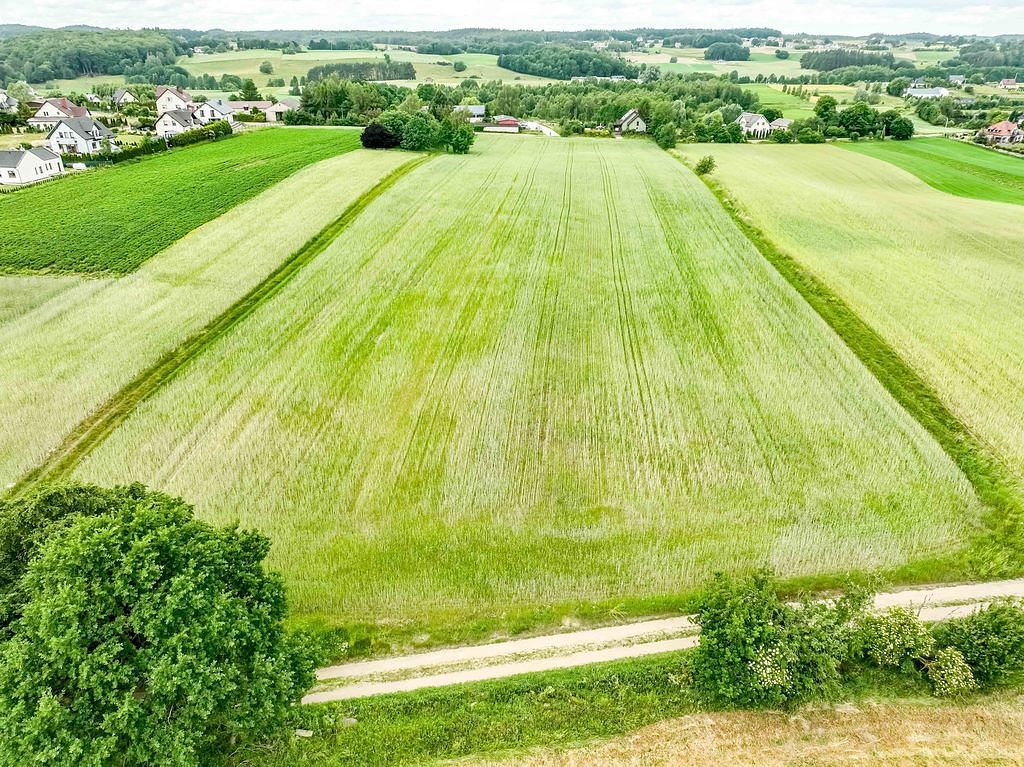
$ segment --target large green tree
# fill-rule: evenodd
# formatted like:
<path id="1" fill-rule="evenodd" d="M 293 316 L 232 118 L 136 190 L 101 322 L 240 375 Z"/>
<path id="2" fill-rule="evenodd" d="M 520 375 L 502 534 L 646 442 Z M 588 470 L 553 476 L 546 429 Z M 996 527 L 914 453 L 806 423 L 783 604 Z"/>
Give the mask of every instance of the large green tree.
<path id="1" fill-rule="evenodd" d="M 187 767 L 217 763 L 236 746 L 276 732 L 288 708 L 312 682 L 312 658 L 302 645 L 284 632 L 285 598 L 282 580 L 262 567 L 270 542 L 258 533 L 216 528 L 196 520 L 186 503 L 137 488 L 104 494 L 81 489 L 59 497 L 56 511 L 41 514 L 50 530 L 37 541 L 30 533 L 21 537 L 23 572 L 18 580 L 19 612 L 0 648 L 0 761 L 2 767 L 49 766 Z"/>

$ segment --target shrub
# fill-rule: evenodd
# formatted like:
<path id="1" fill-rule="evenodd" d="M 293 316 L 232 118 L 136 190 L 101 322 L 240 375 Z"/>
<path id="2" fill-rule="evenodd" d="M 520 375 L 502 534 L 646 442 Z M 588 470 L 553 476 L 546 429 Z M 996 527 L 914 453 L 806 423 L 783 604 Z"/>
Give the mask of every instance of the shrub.
<path id="1" fill-rule="evenodd" d="M 562 122 L 559 126 L 559 133 L 563 136 L 579 135 L 584 133 L 584 125 L 580 120 L 571 118 Z"/>
<path id="2" fill-rule="evenodd" d="M 273 73 L 274 69 L 273 64 L 269 61 L 263 61 L 259 66 L 259 72 L 268 75 Z"/>
<path id="3" fill-rule="evenodd" d="M 716 167 L 716 162 L 714 156 L 706 155 L 699 160 L 695 167 L 695 171 L 700 177 L 714 171 Z"/>
<path id="4" fill-rule="evenodd" d="M 968 694 L 978 688 L 978 684 L 969 666 L 961 653 L 954 648 L 948 647 L 938 651 L 934 659 L 927 664 L 928 676 L 932 684 L 935 695 L 939 697 L 956 697 Z"/>
<path id="5" fill-rule="evenodd" d="M 999 683 L 1009 674 L 1024 670 L 1024 610 L 1018 602 L 996 602 L 987 608 L 972 615 L 947 621 L 936 626 L 933 632 L 938 648 L 955 648 L 965 660 L 982 686 L 991 686 Z"/>
<path id="6" fill-rule="evenodd" d="M 360 137 L 361 142 L 364 148 L 373 149 L 388 149 L 398 147 L 400 143 L 401 139 L 381 124 L 377 122 L 371 122 L 363 131 Z"/>
<path id="7" fill-rule="evenodd" d="M 404 149 L 414 151 L 424 151 L 437 145 L 439 125 L 434 117 L 425 113 L 417 113 L 409 118 L 404 127 L 399 145 Z"/>
<path id="8" fill-rule="evenodd" d="M 889 128 L 889 133 L 892 138 L 896 140 L 907 140 L 913 137 L 915 131 L 913 123 L 910 119 L 901 116 L 891 121 Z"/>
<path id="9" fill-rule="evenodd" d="M 799 131 L 796 137 L 798 143 L 807 144 L 817 144 L 824 143 L 825 139 L 824 135 L 819 131 L 808 128 L 804 128 Z"/>
<path id="10" fill-rule="evenodd" d="M 779 59 L 788 59 L 790 55 L 788 51 L 778 47 L 775 51 L 775 56 Z"/>
<path id="11" fill-rule="evenodd" d="M 674 125 L 670 123 L 661 126 L 655 131 L 654 136 L 655 142 L 663 149 L 670 149 L 676 146 L 677 133 Z"/>
<path id="12" fill-rule="evenodd" d="M 453 65 L 454 72 L 462 72 L 467 69 L 467 65 L 462 61 L 455 61 Z"/>
<path id="13" fill-rule="evenodd" d="M 872 662 L 882 668 L 899 668 L 915 661 L 920 661 L 928 657 L 934 649 L 935 641 L 928 629 L 915 614 L 904 608 L 892 608 L 884 614 L 866 616 L 861 624 L 860 637 L 863 654 Z"/>

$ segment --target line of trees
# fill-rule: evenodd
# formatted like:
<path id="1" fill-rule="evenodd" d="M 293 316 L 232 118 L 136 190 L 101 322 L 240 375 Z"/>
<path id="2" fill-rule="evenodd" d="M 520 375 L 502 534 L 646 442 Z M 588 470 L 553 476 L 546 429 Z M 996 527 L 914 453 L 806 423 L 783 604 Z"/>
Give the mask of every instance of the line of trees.
<path id="1" fill-rule="evenodd" d="M 348 80 L 371 81 L 402 80 L 416 80 L 415 66 L 410 62 L 398 62 L 391 60 L 390 56 L 386 55 L 382 61 L 356 62 L 342 62 L 323 65 L 310 69 L 307 75 L 307 81 L 321 80 L 333 76 Z"/>
<path id="2" fill-rule="evenodd" d="M 629 78 L 637 78 L 641 69 L 636 65 L 616 57 L 594 51 L 553 45 L 531 47 L 520 53 L 504 53 L 498 56 L 497 65 L 515 72 L 561 80 L 566 80 L 575 77 L 599 77 L 622 76 Z"/>
<path id="3" fill-rule="evenodd" d="M 745 61 L 750 59 L 750 49 L 736 43 L 720 42 L 716 42 L 707 47 L 704 52 L 704 59 L 709 60 L 740 61 Z"/>

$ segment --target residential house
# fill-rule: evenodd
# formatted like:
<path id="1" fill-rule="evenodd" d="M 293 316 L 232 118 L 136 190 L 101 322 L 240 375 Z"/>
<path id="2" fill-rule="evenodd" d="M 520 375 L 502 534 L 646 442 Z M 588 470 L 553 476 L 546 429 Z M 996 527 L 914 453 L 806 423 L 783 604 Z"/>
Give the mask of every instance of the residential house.
<path id="1" fill-rule="evenodd" d="M 744 135 L 750 137 L 757 139 L 765 139 L 772 131 L 771 124 L 762 114 L 758 113 L 742 112 L 735 121 L 740 127 Z"/>
<path id="2" fill-rule="evenodd" d="M 5 90 L 0 89 L 0 113 L 13 113 L 18 111 L 19 106 L 19 102 L 8 94 Z"/>
<path id="3" fill-rule="evenodd" d="M 121 108 L 127 104 L 132 103 L 138 103 L 138 98 L 131 91 L 124 88 L 119 88 L 115 90 L 112 101 L 116 108 Z"/>
<path id="4" fill-rule="evenodd" d="M 79 118 L 88 118 L 92 115 L 87 108 L 76 105 L 65 98 L 50 98 L 43 101 L 33 116 L 27 120 L 29 125 L 38 129 L 53 129 L 61 120 Z"/>
<path id="5" fill-rule="evenodd" d="M 102 99 L 99 95 L 92 93 L 87 93 L 84 97 L 86 101 L 92 104 L 98 105 L 102 103 Z"/>
<path id="6" fill-rule="evenodd" d="M 107 127 L 91 117 L 75 117 L 61 120 L 52 128 L 46 138 L 52 151 L 59 154 L 77 154 L 86 155 L 100 153 L 106 145 L 112 151 L 121 151 L 114 139 L 114 133 Z"/>
<path id="7" fill-rule="evenodd" d="M 1010 90 L 1014 90 L 1019 86 L 1015 78 L 1007 78 L 1001 80 L 998 84 L 999 87 L 1005 89 Z"/>
<path id="8" fill-rule="evenodd" d="M 258 113 L 262 113 L 266 118 L 266 111 L 275 105 L 270 100 L 258 100 L 256 101 L 229 101 L 225 103 L 233 110 L 235 114 L 246 114 L 255 116 Z"/>
<path id="9" fill-rule="evenodd" d="M 297 110 L 301 104 L 300 100 L 295 98 L 283 98 L 275 104 L 264 110 L 268 122 L 279 122 L 283 120 L 283 115 L 287 112 Z"/>
<path id="10" fill-rule="evenodd" d="M 191 95 L 179 88 L 173 88 L 165 86 L 159 86 L 156 90 L 156 101 L 157 113 L 161 115 L 167 112 L 178 110 L 189 110 L 194 106 Z"/>
<path id="11" fill-rule="evenodd" d="M 927 84 L 923 78 L 916 78 L 909 83 L 909 88 L 913 89 L 926 88 Z"/>
<path id="12" fill-rule="evenodd" d="M 779 130 L 789 130 L 793 122 L 793 120 L 781 117 L 774 120 L 769 124 L 772 132 Z"/>
<path id="13" fill-rule="evenodd" d="M 0 185 L 20 185 L 32 183 L 59 175 L 65 171 L 61 158 L 56 154 L 44 148 L 34 148 L 27 150 L 20 150 L 0 151 Z"/>
<path id="14" fill-rule="evenodd" d="M 621 134 L 627 132 L 646 133 L 646 124 L 638 110 L 634 108 L 629 110 L 618 120 L 614 123 L 613 130 L 614 134 Z"/>
<path id="15" fill-rule="evenodd" d="M 485 105 L 456 105 L 453 109 L 454 112 L 463 112 L 467 114 L 470 123 L 475 123 L 483 122 L 486 115 L 486 109 Z"/>
<path id="16" fill-rule="evenodd" d="M 954 86 L 961 87 L 965 85 L 966 81 L 966 76 L 962 75 L 949 75 L 948 79 L 949 83 Z"/>
<path id="17" fill-rule="evenodd" d="M 1024 131 L 1015 123 L 1009 120 L 1005 120 L 994 124 L 984 129 L 983 134 L 986 140 L 991 144 L 1004 145 L 1023 142 L 1024 138 Z"/>
<path id="18" fill-rule="evenodd" d="M 904 96 L 921 99 L 938 99 L 947 97 L 951 94 L 948 89 L 943 87 L 927 88 L 917 88 L 911 87 L 904 92 Z"/>
<path id="19" fill-rule="evenodd" d="M 160 115 L 155 124 L 155 133 L 164 139 L 201 126 L 202 124 L 189 109 L 176 109 L 167 111 Z"/>
<path id="20" fill-rule="evenodd" d="M 193 113 L 194 118 L 200 123 L 205 125 L 215 121 L 221 121 L 234 122 L 234 109 L 226 102 L 220 99 L 216 99 L 207 101 L 198 105 Z"/>

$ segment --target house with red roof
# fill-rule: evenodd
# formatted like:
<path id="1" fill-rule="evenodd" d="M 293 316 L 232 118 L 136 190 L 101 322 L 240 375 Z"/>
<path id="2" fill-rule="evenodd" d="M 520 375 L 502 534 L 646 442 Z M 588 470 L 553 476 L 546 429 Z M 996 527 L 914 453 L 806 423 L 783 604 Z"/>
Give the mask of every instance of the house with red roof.
<path id="1" fill-rule="evenodd" d="M 1015 123 L 1009 120 L 1005 120 L 994 124 L 984 129 L 984 137 L 989 143 L 1007 145 L 1005 144 L 1020 143 L 1024 138 L 1024 131 Z"/>
<path id="2" fill-rule="evenodd" d="M 91 117 L 90 111 L 85 107 L 81 107 L 71 102 L 66 98 L 50 98 L 43 101 L 33 116 L 28 119 L 28 124 L 38 129 L 51 129 L 63 120 L 77 118 L 86 118 Z"/>

